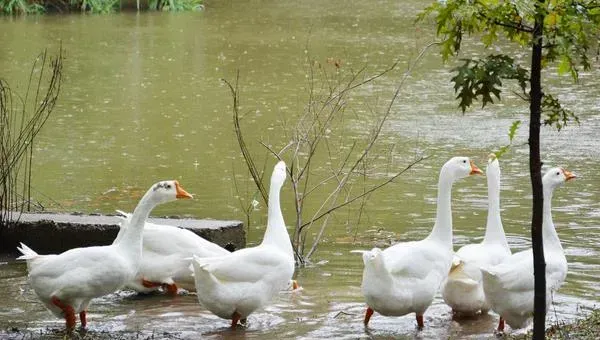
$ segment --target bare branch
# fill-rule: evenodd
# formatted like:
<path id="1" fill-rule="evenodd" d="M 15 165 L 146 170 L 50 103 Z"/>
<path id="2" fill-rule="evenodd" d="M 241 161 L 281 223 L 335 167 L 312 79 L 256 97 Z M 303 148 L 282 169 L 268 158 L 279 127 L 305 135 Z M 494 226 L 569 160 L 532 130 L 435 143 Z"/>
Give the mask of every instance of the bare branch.
<path id="1" fill-rule="evenodd" d="M 358 165 L 363 161 L 374 145 L 380 134 L 384 124 L 392 111 L 392 107 L 399 95 L 401 89 L 412 70 L 430 47 L 440 44 L 438 42 L 432 42 L 423 48 L 413 63 L 409 65 L 395 91 L 386 111 L 376 127 L 372 136 L 368 144 L 360 156 L 351 167 L 338 186 L 329 196 L 326 201 L 333 197 L 332 204 L 336 201 L 338 193 L 348 180 Z M 334 211 L 356 200 L 390 182 L 392 180 L 384 182 L 381 186 L 376 186 L 373 190 L 369 190 L 355 198 L 338 205 L 331 207 L 326 211 L 322 213 L 320 212 L 324 207 L 325 202 L 309 222 L 304 224 L 299 228 L 309 228 L 313 223 Z M 306 256 L 307 259 L 313 254 L 316 249 L 327 224 L 327 218 L 321 228 L 310 249 Z M 404 170 L 392 178 L 395 178 L 415 164 L 421 161 L 423 156 L 415 162 L 411 164 Z M 397 61 L 392 68 L 399 63 Z"/>
<path id="2" fill-rule="evenodd" d="M 251 155 L 246 145 L 241 132 L 241 128 L 239 122 L 239 94 L 238 90 L 239 78 L 239 69 L 236 75 L 236 80 L 235 87 L 228 81 L 225 79 L 221 79 L 230 89 L 233 100 L 233 116 L 235 131 L 239 146 L 250 173 L 266 205 L 268 206 L 268 196 L 267 191 L 262 183 L 262 177 L 258 171 Z"/>
<path id="3" fill-rule="evenodd" d="M 309 222 L 308 222 L 301 226 L 304 227 L 309 224 L 311 224 L 330 214 L 332 212 L 347 205 L 352 203 L 357 200 L 371 193 L 392 182 L 398 177 L 403 174 L 410 169 L 415 165 L 429 158 L 429 156 L 421 156 L 406 167 L 404 169 L 380 184 L 373 187 L 359 195 L 352 198 L 342 203 L 331 208 L 326 211 L 315 217 Z M 314 249 L 307 254 L 306 258 L 310 257 L 314 251 Z M 314 241 L 314 247 L 316 250 L 316 243 L 319 243 Z"/>

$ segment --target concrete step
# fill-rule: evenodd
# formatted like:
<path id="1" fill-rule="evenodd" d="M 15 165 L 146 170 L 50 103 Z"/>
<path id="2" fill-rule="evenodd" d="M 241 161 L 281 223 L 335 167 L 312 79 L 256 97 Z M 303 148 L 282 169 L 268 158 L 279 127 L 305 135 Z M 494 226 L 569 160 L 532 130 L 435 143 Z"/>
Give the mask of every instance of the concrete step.
<path id="1" fill-rule="evenodd" d="M 120 218 L 116 216 L 42 213 L 12 213 L 12 223 L 0 230 L 0 253 L 17 254 L 16 248 L 21 241 L 40 254 L 57 254 L 72 248 L 111 244 L 119 231 Z M 204 219 L 149 218 L 151 222 L 158 224 L 165 224 L 185 228 L 210 241 L 218 244 L 231 250 L 244 248 L 246 243 L 246 235 L 243 222 L 234 220 L 228 221 Z"/>

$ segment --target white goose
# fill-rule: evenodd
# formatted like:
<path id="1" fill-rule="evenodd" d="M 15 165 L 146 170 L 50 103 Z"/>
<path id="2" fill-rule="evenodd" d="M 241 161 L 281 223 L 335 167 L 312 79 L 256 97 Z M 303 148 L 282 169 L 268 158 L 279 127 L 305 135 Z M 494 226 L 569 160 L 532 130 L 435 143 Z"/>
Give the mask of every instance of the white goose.
<path id="1" fill-rule="evenodd" d="M 452 242 L 451 188 L 455 181 L 473 174 L 482 174 L 481 170 L 467 157 L 454 157 L 443 165 L 439 176 L 436 221 L 432 231 L 428 237 L 420 241 L 400 243 L 383 250 L 376 248 L 370 251 L 363 251 L 364 270 L 362 284 L 362 290 L 368 305 L 364 320 L 366 327 L 374 311 L 387 316 L 400 316 L 415 312 L 418 328 L 422 329 L 424 325 L 423 314 L 430 305 L 442 282 L 446 277 L 451 266 L 453 253 Z"/>
<path id="2" fill-rule="evenodd" d="M 489 157 L 486 171 L 488 190 L 488 210 L 485 236 L 481 243 L 465 245 L 457 251 L 449 275 L 442 288 L 442 296 L 445 302 L 452 308 L 453 312 L 464 314 L 486 313 L 490 308 L 483 290 L 482 275 L 480 270 L 481 266 L 492 266 L 500 263 L 512 254 L 507 242 L 500 215 L 500 168 L 496 155 L 492 153 Z"/>
<path id="3" fill-rule="evenodd" d="M 533 256 L 531 248 L 514 254 L 498 265 L 481 269 L 483 277 L 483 285 L 486 296 L 493 310 L 500 315 L 498 331 L 503 332 L 505 320 L 513 328 L 521 328 L 526 327 L 533 314 L 534 296 Z M 546 305 L 549 306 L 552 300 L 552 293 L 560 287 L 566 278 L 567 270 L 567 261 L 552 220 L 551 207 L 552 196 L 555 188 L 576 177 L 570 172 L 561 168 L 554 168 L 547 171 L 542 180 L 544 197 L 542 234 L 544 253 L 546 265 Z"/>
<path id="4" fill-rule="evenodd" d="M 67 329 L 74 329 L 76 321 L 75 313 L 79 313 L 81 325 L 84 329 L 87 323 L 86 312 L 91 299 L 105 295 L 115 291 L 133 279 L 139 268 L 142 251 L 142 231 L 144 223 L 150 212 L 156 205 L 182 198 L 193 197 L 181 187 L 177 181 L 163 181 L 153 185 L 142 198 L 138 204 L 133 214 L 130 225 L 122 236 L 121 241 L 114 245 L 77 248 L 69 250 L 57 255 L 39 255 L 22 243 L 18 249 L 23 255 L 17 258 L 27 260 L 29 275 L 29 282 L 38 297 L 42 302 L 54 315 L 65 319 Z"/>
<path id="5" fill-rule="evenodd" d="M 190 258 L 194 255 L 201 257 L 210 257 L 226 255 L 229 251 L 212 242 L 208 241 L 189 230 L 169 225 L 156 224 L 146 221 L 143 233 L 143 249 L 140 269 L 133 281 L 127 283 L 126 287 L 142 293 L 147 293 L 157 290 L 162 286 L 170 295 L 177 295 L 178 287 L 190 291 L 195 291 L 195 285 L 190 266 Z M 117 211 L 125 217 L 118 235 L 114 242 L 119 242 L 122 235 L 127 228 L 131 218 L 131 214 Z"/>
<path id="6" fill-rule="evenodd" d="M 231 327 L 235 328 L 239 320 L 244 321 L 249 314 L 267 303 L 281 290 L 287 288 L 294 272 L 294 259 L 292 246 L 282 215 L 279 202 L 280 190 L 286 178 L 286 164 L 281 160 L 275 167 L 271 178 L 268 209 L 268 221 L 262 244 L 255 247 L 242 249 L 221 257 L 201 258 L 194 256 L 192 263 L 198 300 L 206 308 L 221 318 L 232 320 Z"/>

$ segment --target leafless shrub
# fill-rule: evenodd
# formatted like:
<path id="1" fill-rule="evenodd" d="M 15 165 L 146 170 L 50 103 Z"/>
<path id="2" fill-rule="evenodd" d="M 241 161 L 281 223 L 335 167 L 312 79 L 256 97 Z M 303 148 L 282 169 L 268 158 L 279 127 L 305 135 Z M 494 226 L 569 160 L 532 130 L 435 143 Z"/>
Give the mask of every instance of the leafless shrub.
<path id="1" fill-rule="evenodd" d="M 352 96 L 359 90 L 364 88 L 398 67 L 399 62 L 372 76 L 365 76 L 365 69 L 344 71 L 339 60 L 328 59 L 324 64 L 313 60 L 308 60 L 308 96 L 307 103 L 295 124 L 282 127 L 283 134 L 288 138 L 289 142 L 279 150 L 274 150 L 272 146 L 260 142 L 272 154 L 279 159 L 286 159 L 295 201 L 295 217 L 292 241 L 298 263 L 303 265 L 315 253 L 327 227 L 333 213 L 355 202 L 359 205 L 358 219 L 360 219 L 366 200 L 372 193 L 388 184 L 425 158 L 419 155 L 402 169 L 373 186 L 367 187 L 366 176 L 374 170 L 374 159 L 382 156 L 376 146 L 380 138 L 382 130 L 392 111 L 392 106 L 398 98 L 402 87 L 412 69 L 418 62 L 432 43 L 422 50 L 414 62 L 410 63 L 383 113 L 377 114 L 371 111 L 370 124 L 368 117 L 359 117 L 360 123 L 364 126 L 362 139 L 349 138 L 345 133 L 331 133 L 346 125 L 346 113 L 352 110 Z M 259 170 L 256 165 L 256 157 L 251 154 L 245 142 L 240 123 L 239 72 L 235 84 L 223 80 L 229 87 L 233 100 L 233 120 L 238 143 L 248 170 L 264 203 L 268 202 L 267 191 L 263 183 L 264 169 Z M 318 191 L 318 197 L 327 197 L 314 211 L 307 211 L 305 203 Z M 308 232 L 315 227 L 319 229 L 309 244 Z M 250 205 L 246 205 L 249 209 L 244 210 L 248 218 L 250 212 Z M 362 189 L 356 190 L 356 185 Z"/>
<path id="2" fill-rule="evenodd" d="M 46 51 L 40 54 L 35 60 L 32 67 L 26 91 L 23 96 L 14 92 L 5 80 L 0 79 L 0 226 L 4 226 L 11 221 L 14 213 L 32 210 L 31 189 L 33 145 L 35 138 L 49 118 L 59 96 L 62 79 L 63 51 L 60 47 L 57 57 L 49 58 Z"/>

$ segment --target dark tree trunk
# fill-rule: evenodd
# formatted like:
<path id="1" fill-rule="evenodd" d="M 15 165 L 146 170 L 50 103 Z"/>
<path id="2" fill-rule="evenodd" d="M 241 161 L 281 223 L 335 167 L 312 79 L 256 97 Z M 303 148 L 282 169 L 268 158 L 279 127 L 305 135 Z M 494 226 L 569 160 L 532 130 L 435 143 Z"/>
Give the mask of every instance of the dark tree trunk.
<path id="1" fill-rule="evenodd" d="M 546 295 L 545 261 L 544 256 L 542 231 L 543 217 L 543 192 L 541 171 L 540 146 L 541 104 L 542 97 L 541 80 L 542 38 L 544 14 L 543 4 L 545 0 L 539 0 L 536 4 L 536 14 L 533 35 L 532 57 L 530 81 L 531 85 L 530 100 L 530 121 L 529 138 L 530 160 L 530 173 L 533 196 L 532 223 L 531 228 L 535 283 L 533 340 L 544 339 L 545 335 Z"/>

